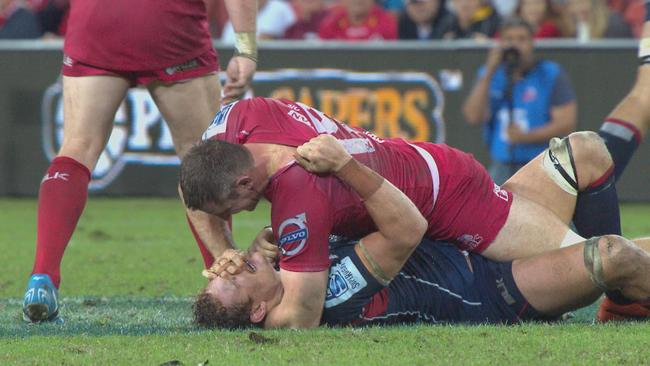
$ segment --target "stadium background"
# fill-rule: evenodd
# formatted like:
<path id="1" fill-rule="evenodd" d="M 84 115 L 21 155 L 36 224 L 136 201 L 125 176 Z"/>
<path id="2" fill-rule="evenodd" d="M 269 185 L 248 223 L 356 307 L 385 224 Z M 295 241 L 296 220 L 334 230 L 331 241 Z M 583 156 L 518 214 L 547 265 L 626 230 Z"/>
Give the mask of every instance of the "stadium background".
<path id="1" fill-rule="evenodd" d="M 197 273 L 202 264 L 175 194 L 177 166 L 159 116 L 143 89 L 132 90 L 123 109 L 116 117 L 115 140 L 95 176 L 93 196 L 85 211 L 63 261 L 62 312 L 67 322 L 63 325 L 26 326 L 20 318 L 21 298 L 34 255 L 36 200 L 39 182 L 60 139 L 59 76 L 62 43 L 56 41 L 0 42 L 0 264 L 0 364 L 160 364 L 177 359 L 190 364 L 290 364 L 422 364 L 647 364 L 647 324 L 591 326 L 595 306 L 579 311 L 571 322 L 555 325 L 526 324 L 515 327 L 483 326 L 427 326 L 360 329 L 321 329 L 310 331 L 223 332 L 199 330 L 191 324 L 192 295 L 205 283 Z M 467 127 L 460 114 L 460 105 L 472 85 L 476 69 L 484 60 L 488 45 L 459 41 L 455 42 L 342 44 L 265 42 L 261 48 L 261 62 L 254 86 L 255 95 L 294 96 L 330 113 L 382 135 L 396 135 L 447 143 L 475 154 L 484 164 L 488 159 L 479 128 Z M 575 87 L 579 106 L 578 129 L 595 129 L 633 83 L 636 67 L 636 40 L 622 41 L 594 41 L 588 44 L 565 41 L 538 42 L 538 55 L 559 61 L 565 67 Z M 633 160 L 618 189 L 623 200 L 649 202 L 650 146 L 644 143 Z M 256 212 L 239 214 L 234 223 L 235 240 L 240 243 L 249 243 L 258 228 L 268 224 L 268 204 Z M 623 205 L 623 228 L 626 235 L 638 236 L 650 233 L 648 205 Z M 230 56 L 230 48 L 215 42 L 223 66 Z M 147 195 L 155 199 L 134 198 Z"/>
<path id="2" fill-rule="evenodd" d="M 472 153 L 484 164 L 488 159 L 480 128 L 468 127 L 460 113 L 460 106 L 473 84 L 477 68 L 484 62 L 488 45 L 471 41 L 441 42 L 374 42 L 363 44 L 277 41 L 263 43 L 260 51 L 261 61 L 253 87 L 254 95 L 284 97 L 308 103 L 351 124 L 368 129 L 381 136 L 398 136 L 446 143 Z M 62 56 L 60 41 L 5 41 L 0 44 L 0 185 L 0 196 L 35 196 L 42 175 L 60 143 L 62 118 L 58 80 Z M 113 137 L 94 174 L 91 194 L 113 196 L 174 196 L 178 161 L 173 155 L 169 136 L 155 107 L 144 89 L 132 89 L 117 117 Z M 578 129 L 597 129 L 606 115 L 631 87 L 636 70 L 636 40 L 577 42 L 570 40 L 537 41 L 537 56 L 558 61 L 565 67 L 574 85 L 578 100 Z M 650 201 L 650 191 L 646 186 L 650 173 L 650 147 L 644 143 L 632 162 L 619 186 L 621 201 Z M 215 42 L 223 69 L 232 49 Z"/>

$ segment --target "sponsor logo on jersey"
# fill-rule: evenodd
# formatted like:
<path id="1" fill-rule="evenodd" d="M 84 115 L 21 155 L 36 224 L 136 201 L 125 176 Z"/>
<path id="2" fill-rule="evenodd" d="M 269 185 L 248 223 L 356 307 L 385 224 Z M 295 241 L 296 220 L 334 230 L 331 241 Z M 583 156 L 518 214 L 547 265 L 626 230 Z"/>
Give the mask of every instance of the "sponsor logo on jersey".
<path id="1" fill-rule="evenodd" d="M 493 191 L 496 196 L 501 199 L 507 202 L 509 201 L 509 199 L 508 192 L 504 190 L 498 185 L 495 183 L 493 187 Z"/>
<path id="2" fill-rule="evenodd" d="M 165 69 L 166 74 L 171 75 L 172 75 L 178 72 L 182 72 L 190 70 L 195 68 L 199 66 L 199 62 L 196 58 L 181 64 L 169 67 Z"/>
<path id="3" fill-rule="evenodd" d="M 279 235 L 278 244 L 283 256 L 292 256 L 298 254 L 304 249 L 308 236 L 308 229 L 306 225 L 306 213 L 302 213 L 296 216 L 284 220 L 278 229 Z"/>
<path id="4" fill-rule="evenodd" d="M 220 111 L 217 113 L 212 122 L 202 136 L 202 139 L 205 140 L 209 139 L 217 135 L 225 132 L 227 124 L 226 123 L 228 117 L 232 109 L 237 102 L 236 101 L 222 107 Z"/>
<path id="5" fill-rule="evenodd" d="M 368 284 L 352 261 L 350 257 L 345 257 L 337 264 L 332 268 L 330 272 L 327 291 L 325 304 L 325 308 L 331 308 L 346 301 L 367 286 Z"/>
<path id="6" fill-rule="evenodd" d="M 483 239 L 479 234 L 464 234 L 457 238 L 457 241 L 461 244 L 463 249 L 471 251 L 472 250 L 476 248 L 482 243 Z"/>

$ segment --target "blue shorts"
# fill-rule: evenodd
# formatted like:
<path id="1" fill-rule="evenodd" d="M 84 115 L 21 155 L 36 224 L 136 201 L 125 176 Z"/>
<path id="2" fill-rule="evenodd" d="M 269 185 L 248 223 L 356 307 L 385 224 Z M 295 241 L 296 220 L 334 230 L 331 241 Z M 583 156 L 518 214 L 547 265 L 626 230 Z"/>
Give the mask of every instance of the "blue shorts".
<path id="1" fill-rule="evenodd" d="M 388 287 L 382 286 L 365 267 L 353 248 L 355 241 L 330 242 L 330 252 L 335 258 L 332 262 L 322 323 L 329 325 L 407 324 L 420 322 L 431 323 L 475 323 L 511 324 L 533 320 L 551 320 L 530 306 L 517 287 L 512 274 L 512 263 L 491 261 L 477 254 L 466 254 L 450 244 L 424 240 L 418 247 Z M 468 266 L 466 256 L 471 260 L 472 270 Z"/>

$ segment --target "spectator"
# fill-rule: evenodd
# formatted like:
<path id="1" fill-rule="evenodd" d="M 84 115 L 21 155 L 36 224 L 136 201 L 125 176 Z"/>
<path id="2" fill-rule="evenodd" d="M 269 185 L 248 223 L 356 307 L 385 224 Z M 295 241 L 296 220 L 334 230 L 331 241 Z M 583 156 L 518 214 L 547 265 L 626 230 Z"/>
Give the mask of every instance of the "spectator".
<path id="1" fill-rule="evenodd" d="M 39 38 L 42 33 L 36 17 L 21 1 L 15 0 L 0 0 L 0 39 L 28 39 Z"/>
<path id="2" fill-rule="evenodd" d="M 400 15 L 398 23 L 398 29 L 399 39 L 411 40 L 416 39 L 422 40 L 437 39 L 441 39 L 448 29 L 442 28 L 447 24 L 451 24 L 449 18 L 454 17 L 447 10 L 444 4 L 444 0 L 405 0 L 406 4 L 405 11 Z"/>
<path id="3" fill-rule="evenodd" d="M 500 21 L 499 16 L 491 5 L 485 3 L 484 0 L 452 0 L 454 15 L 450 20 L 450 24 L 445 26 L 450 29 L 444 36 L 445 39 L 484 39 L 494 36 L 498 29 Z"/>
<path id="4" fill-rule="evenodd" d="M 283 38 L 288 39 L 313 39 L 318 37 L 318 31 L 321 23 L 327 14 L 325 6 L 324 0 L 293 0 L 293 4 L 294 10 L 297 15 L 297 21 L 292 26 L 287 29 Z"/>
<path id="5" fill-rule="evenodd" d="M 393 40 L 397 39 L 397 22 L 391 13 L 374 4 L 374 0 L 341 0 L 342 5 L 330 9 L 319 30 L 319 38 L 327 40 L 365 40 L 378 39 Z"/>
<path id="6" fill-rule="evenodd" d="M 642 27 L 645 20 L 645 8 L 643 0 L 608 0 L 607 2 L 609 9 L 621 15 L 631 28 L 633 35 L 638 38 L 641 36 Z"/>
<path id="7" fill-rule="evenodd" d="M 259 39 L 279 39 L 285 34 L 286 30 L 296 22 L 296 15 L 290 5 L 286 2 L 282 0 L 258 0 L 257 33 Z M 235 34 L 231 22 L 227 21 L 222 34 L 222 41 L 231 44 L 235 44 Z"/>
<path id="8" fill-rule="evenodd" d="M 35 14 L 44 38 L 56 38 L 64 36 L 66 31 L 67 19 L 69 11 L 69 0 L 27 0 L 28 8 Z"/>
<path id="9" fill-rule="evenodd" d="M 514 15 L 519 2 L 518 0 L 492 0 L 491 4 L 498 14 L 500 18 L 506 18 L 510 17 Z"/>
<path id="10" fill-rule="evenodd" d="M 534 38 L 553 38 L 562 37 L 562 34 L 557 24 L 557 15 L 554 11 L 550 0 L 521 0 L 516 11 L 518 16 L 530 24 L 535 32 L 534 34 Z"/>
<path id="11" fill-rule="evenodd" d="M 502 184 L 515 172 L 547 147 L 550 137 L 564 136 L 575 130 L 577 106 L 574 93 L 568 78 L 560 65 L 552 61 L 535 59 L 532 27 L 521 18 L 516 17 L 505 20 L 500 29 L 501 40 L 490 51 L 486 63 L 479 71 L 478 80 L 464 103 L 462 111 L 468 123 L 474 125 L 484 124 L 484 135 L 489 148 L 492 161 L 489 171 L 496 184 Z"/>
<path id="12" fill-rule="evenodd" d="M 395 16 L 399 15 L 404 9 L 404 1 L 402 0 L 376 0 L 379 5 L 379 6 L 386 10 L 390 12 Z"/>
<path id="13" fill-rule="evenodd" d="M 605 0 L 568 0 L 568 4 L 567 11 L 563 20 L 563 32 L 566 37 L 572 37 L 582 41 L 588 41 L 593 39 L 612 38 L 629 38 L 633 36 L 629 26 L 620 15 L 608 9 Z"/>

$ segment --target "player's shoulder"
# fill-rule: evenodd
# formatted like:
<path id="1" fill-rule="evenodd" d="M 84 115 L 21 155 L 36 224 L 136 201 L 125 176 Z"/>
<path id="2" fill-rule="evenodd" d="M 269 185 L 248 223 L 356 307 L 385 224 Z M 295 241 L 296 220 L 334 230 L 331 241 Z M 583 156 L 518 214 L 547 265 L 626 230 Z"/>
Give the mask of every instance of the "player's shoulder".
<path id="1" fill-rule="evenodd" d="M 297 162 L 293 161 L 276 172 L 271 178 L 272 189 L 276 194 L 289 195 L 297 200 L 310 198 L 315 199 L 318 197 L 327 197 L 331 192 L 332 188 L 336 187 L 338 180 L 332 176 L 326 175 L 322 176 L 311 173 L 302 168 Z"/>

